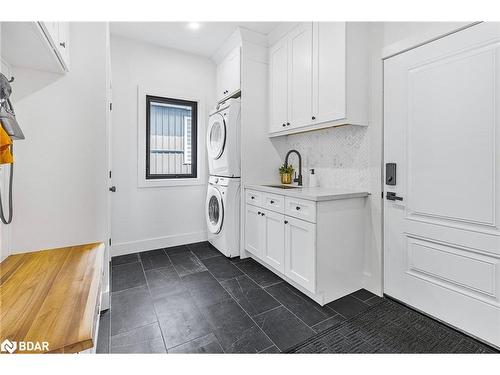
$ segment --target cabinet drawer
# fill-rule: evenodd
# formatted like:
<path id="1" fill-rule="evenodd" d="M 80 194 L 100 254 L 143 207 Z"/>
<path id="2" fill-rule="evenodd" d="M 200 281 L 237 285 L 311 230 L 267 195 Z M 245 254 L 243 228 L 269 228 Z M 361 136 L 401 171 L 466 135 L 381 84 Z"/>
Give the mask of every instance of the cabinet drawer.
<path id="1" fill-rule="evenodd" d="M 284 196 L 268 193 L 263 193 L 262 196 L 262 201 L 261 203 L 262 207 L 279 213 L 284 213 Z"/>
<path id="2" fill-rule="evenodd" d="M 262 204 L 262 197 L 263 193 L 261 192 L 246 189 L 246 203 L 254 205 L 261 206 Z"/>
<path id="3" fill-rule="evenodd" d="M 285 197 L 285 215 L 287 215 L 315 223 L 316 221 L 316 202 L 312 201 L 305 200 L 287 197 Z"/>

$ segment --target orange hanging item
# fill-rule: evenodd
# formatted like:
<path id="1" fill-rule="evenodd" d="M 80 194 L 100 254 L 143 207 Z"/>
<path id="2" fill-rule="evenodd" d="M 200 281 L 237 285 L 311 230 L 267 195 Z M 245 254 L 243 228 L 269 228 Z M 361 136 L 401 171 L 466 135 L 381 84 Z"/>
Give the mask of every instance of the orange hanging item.
<path id="1" fill-rule="evenodd" d="M 0 126 L 0 164 L 11 164 L 14 162 L 13 157 L 11 150 L 12 140 L 8 134 L 6 132 L 3 127 L 4 126 Z"/>

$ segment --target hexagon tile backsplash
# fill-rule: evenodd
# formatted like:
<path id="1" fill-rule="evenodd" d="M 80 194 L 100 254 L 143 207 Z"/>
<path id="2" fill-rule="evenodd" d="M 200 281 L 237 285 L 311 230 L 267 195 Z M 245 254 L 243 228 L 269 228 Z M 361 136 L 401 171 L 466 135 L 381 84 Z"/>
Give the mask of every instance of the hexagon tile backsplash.
<path id="1" fill-rule="evenodd" d="M 369 179 L 369 150 L 368 129 L 364 127 L 350 125 L 285 136 L 271 139 L 274 145 L 278 151 L 283 161 L 287 152 L 291 149 L 296 149 L 302 154 L 304 186 L 309 186 L 309 169 L 314 168 L 320 186 L 337 188 L 368 189 Z M 293 153 L 290 157 L 290 161 L 297 169 L 298 163 L 297 157 Z"/>

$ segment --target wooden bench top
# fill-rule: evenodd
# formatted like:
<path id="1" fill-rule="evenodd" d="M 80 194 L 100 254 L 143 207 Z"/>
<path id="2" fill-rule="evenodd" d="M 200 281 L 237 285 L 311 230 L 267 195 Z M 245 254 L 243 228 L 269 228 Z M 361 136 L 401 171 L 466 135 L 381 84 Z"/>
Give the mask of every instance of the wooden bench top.
<path id="1" fill-rule="evenodd" d="M 18 342 L 48 342 L 48 350 L 34 350 L 30 352 L 72 353 L 81 351 L 94 347 L 96 314 L 99 307 L 101 282 L 104 257 L 104 244 L 99 243 L 81 245 L 13 255 L 6 258 L 0 265 L 0 343 L 7 339 Z"/>

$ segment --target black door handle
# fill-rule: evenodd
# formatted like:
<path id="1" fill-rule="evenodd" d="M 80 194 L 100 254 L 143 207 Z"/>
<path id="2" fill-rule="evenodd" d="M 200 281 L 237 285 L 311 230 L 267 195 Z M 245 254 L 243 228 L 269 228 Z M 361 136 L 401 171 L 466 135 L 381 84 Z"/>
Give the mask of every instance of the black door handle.
<path id="1" fill-rule="evenodd" d="M 396 201 L 403 201 L 403 198 L 396 195 L 396 193 L 392 192 L 387 192 L 386 197 L 387 200 Z"/>
<path id="2" fill-rule="evenodd" d="M 109 188 L 109 191 L 112 192 L 116 192 L 116 186 L 113 186 Z"/>

